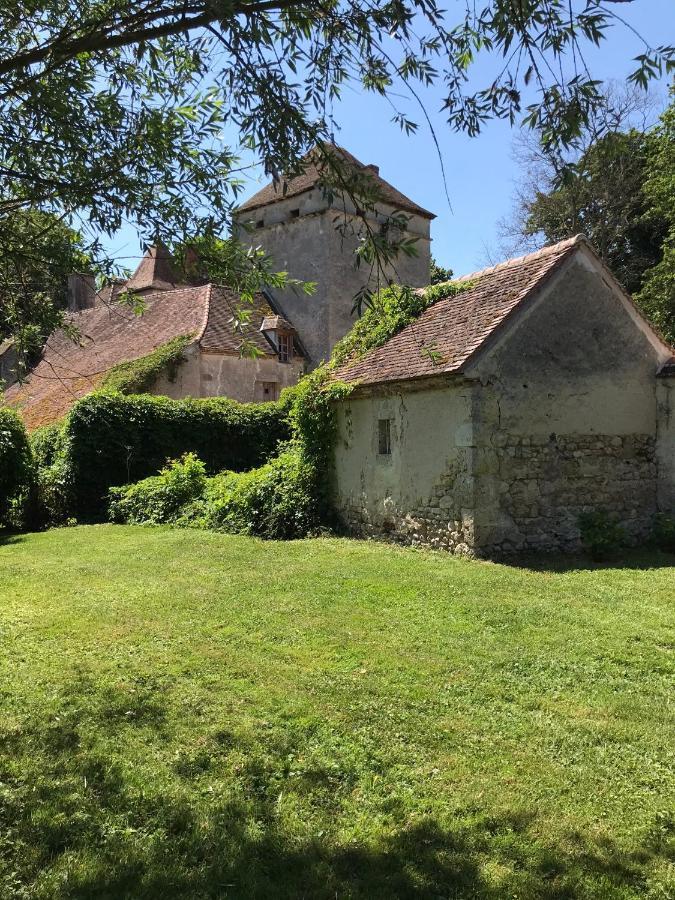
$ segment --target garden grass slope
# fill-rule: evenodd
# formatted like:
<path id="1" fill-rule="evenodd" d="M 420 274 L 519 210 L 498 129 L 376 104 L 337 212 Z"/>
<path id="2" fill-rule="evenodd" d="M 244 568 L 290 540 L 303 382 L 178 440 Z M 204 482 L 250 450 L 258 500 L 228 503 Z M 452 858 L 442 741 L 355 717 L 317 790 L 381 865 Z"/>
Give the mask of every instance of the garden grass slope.
<path id="1" fill-rule="evenodd" d="M 674 895 L 673 593 L 675 557 L 629 553 L 621 565 L 519 568 L 348 540 L 323 539 L 278 543 L 190 530 L 95 526 L 0 539 L 0 897 L 37 898 L 377 897 L 662 898 Z"/>

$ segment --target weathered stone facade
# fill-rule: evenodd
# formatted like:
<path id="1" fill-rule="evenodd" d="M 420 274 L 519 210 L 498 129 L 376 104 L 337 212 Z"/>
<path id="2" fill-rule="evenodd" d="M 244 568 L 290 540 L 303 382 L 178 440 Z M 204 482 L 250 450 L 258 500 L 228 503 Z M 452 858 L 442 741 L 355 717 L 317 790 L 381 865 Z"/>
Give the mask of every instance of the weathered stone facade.
<path id="1" fill-rule="evenodd" d="M 653 435 L 571 435 L 530 438 L 496 434 L 493 472 L 471 477 L 471 455 L 467 455 L 466 466 L 450 467 L 419 506 L 402 512 L 390 497 L 383 515 L 373 516 L 364 494 L 343 507 L 343 518 L 352 532 L 369 537 L 382 536 L 414 546 L 423 545 L 464 555 L 474 554 L 501 555 L 524 551 L 574 551 L 580 548 L 578 517 L 583 513 L 601 509 L 619 520 L 630 542 L 636 543 L 648 535 L 656 510 L 656 482 L 655 441 Z M 474 517 L 475 499 L 497 493 L 502 523 L 499 528 L 484 528 Z"/>
<path id="2" fill-rule="evenodd" d="M 493 557 L 528 551 L 576 551 L 581 547 L 579 517 L 586 512 L 604 512 L 620 524 L 632 544 L 648 535 L 658 511 L 675 517 L 675 362 L 666 364 L 668 349 L 655 337 L 583 246 L 499 337 L 455 375 L 357 387 L 339 407 L 340 441 L 336 449 L 337 504 L 346 524 L 357 534 L 386 538 L 410 544 Z M 392 441 L 385 456 L 379 451 L 376 426 L 384 419 Z"/>
<path id="3" fill-rule="evenodd" d="M 602 510 L 620 521 L 630 540 L 637 541 L 647 535 L 656 510 L 655 436 L 646 434 L 624 435 L 579 434 L 521 437 L 498 433 L 495 437 L 496 475 L 500 509 L 508 519 L 508 525 L 500 528 L 483 548 L 496 553 L 526 550 L 575 550 L 579 548 L 578 517 L 585 512 Z"/>
<path id="4" fill-rule="evenodd" d="M 450 551 L 459 555 L 474 555 L 475 536 L 472 505 L 473 481 L 470 475 L 472 451 L 468 450 L 454 458 L 446 471 L 432 488 L 427 498 L 419 501 L 419 505 L 402 512 L 391 499 L 385 501 L 382 515 L 373 514 L 365 493 L 344 506 L 342 512 L 345 523 L 353 533 L 366 537 L 386 537 L 394 541 L 415 546 L 423 546 Z"/>

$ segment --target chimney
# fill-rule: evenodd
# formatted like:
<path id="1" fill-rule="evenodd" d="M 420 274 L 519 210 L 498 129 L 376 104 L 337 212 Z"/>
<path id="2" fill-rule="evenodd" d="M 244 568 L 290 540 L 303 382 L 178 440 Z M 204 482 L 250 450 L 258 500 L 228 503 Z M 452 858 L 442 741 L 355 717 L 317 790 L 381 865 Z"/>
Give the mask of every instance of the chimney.
<path id="1" fill-rule="evenodd" d="M 97 295 L 94 276 L 86 273 L 73 273 L 68 276 L 67 295 L 67 304 L 69 312 L 75 312 L 94 307 L 96 304 Z"/>

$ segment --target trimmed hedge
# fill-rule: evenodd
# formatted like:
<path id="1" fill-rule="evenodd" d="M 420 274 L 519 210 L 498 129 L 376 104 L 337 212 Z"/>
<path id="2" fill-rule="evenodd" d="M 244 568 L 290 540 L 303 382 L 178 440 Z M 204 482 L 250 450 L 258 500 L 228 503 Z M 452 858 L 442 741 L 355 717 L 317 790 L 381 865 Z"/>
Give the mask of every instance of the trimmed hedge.
<path id="1" fill-rule="evenodd" d="M 204 462 L 208 474 L 224 470 L 243 471 L 259 466 L 275 454 L 278 444 L 289 439 L 288 408 L 284 402 L 244 404 L 224 398 L 174 400 L 146 395 L 128 396 L 111 393 L 92 393 L 76 403 L 64 421 L 58 441 L 45 435 L 45 443 L 53 455 L 47 483 L 58 483 L 65 496 L 63 515 L 85 521 L 105 518 L 107 494 L 111 487 L 136 482 L 159 471 L 169 461 L 192 451 Z"/>
<path id="2" fill-rule="evenodd" d="M 17 525 L 22 516 L 21 511 L 16 509 L 17 504 L 21 506 L 28 496 L 32 481 L 33 468 L 31 451 L 24 425 L 18 415 L 10 408 L 0 407 L 0 526 Z"/>

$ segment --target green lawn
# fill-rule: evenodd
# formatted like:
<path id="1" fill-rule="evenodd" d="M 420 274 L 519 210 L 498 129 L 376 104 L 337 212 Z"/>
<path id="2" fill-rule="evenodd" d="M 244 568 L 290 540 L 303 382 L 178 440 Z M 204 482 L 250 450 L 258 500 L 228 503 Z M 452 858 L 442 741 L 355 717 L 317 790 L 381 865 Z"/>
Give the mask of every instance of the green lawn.
<path id="1" fill-rule="evenodd" d="M 675 748 L 672 705 L 675 557 L 631 554 L 621 567 L 518 568 L 335 538 L 275 544 L 205 532 L 101 526 L 58 530 L 0 541 L 0 898 L 132 898 L 651 897 L 675 897 Z"/>

